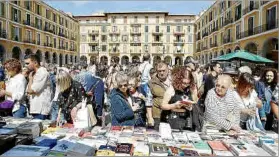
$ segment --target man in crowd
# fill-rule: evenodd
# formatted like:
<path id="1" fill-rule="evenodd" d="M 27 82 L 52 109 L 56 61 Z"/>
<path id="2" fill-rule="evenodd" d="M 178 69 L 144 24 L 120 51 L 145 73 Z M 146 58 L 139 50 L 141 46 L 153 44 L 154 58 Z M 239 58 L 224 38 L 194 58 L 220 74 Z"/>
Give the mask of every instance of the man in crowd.
<path id="1" fill-rule="evenodd" d="M 161 119 L 161 114 L 162 110 L 160 106 L 162 105 L 162 102 L 166 89 L 170 87 L 171 83 L 171 82 L 168 77 L 169 73 L 168 65 L 162 62 L 161 62 L 157 64 L 156 69 L 156 74 L 149 82 L 149 87 L 151 92 L 153 96 L 153 105 L 151 106 L 147 106 L 147 114 L 148 122 L 154 120 L 154 129 L 158 130 Z M 147 101 L 152 101 L 152 97 L 148 96 L 150 97 L 147 97 Z"/>
<path id="2" fill-rule="evenodd" d="M 82 66 L 82 68 L 80 73 L 74 78 L 76 81 L 80 82 L 85 90 L 88 97 L 87 100 L 89 102 L 97 106 L 94 106 L 95 111 L 94 109 L 95 114 L 98 118 L 98 124 L 100 124 L 102 116 L 103 107 L 104 99 L 104 83 L 101 78 L 97 77 L 98 76 L 93 76 L 91 72 L 87 70 L 87 66 L 89 66 L 85 63 L 84 63 L 80 65 Z"/>
<path id="3" fill-rule="evenodd" d="M 150 54 L 147 53 L 143 55 L 143 63 L 139 66 L 139 70 L 141 73 L 141 89 L 144 96 L 148 96 L 147 95 L 149 89 L 148 88 L 148 81 L 151 79 L 150 74 L 150 70 L 152 69 L 152 65 L 148 62 L 150 62 Z"/>
<path id="4" fill-rule="evenodd" d="M 218 76 L 221 72 L 222 70 L 220 64 L 216 63 L 212 63 L 210 66 L 211 71 L 212 70 L 210 74 L 207 75 L 204 83 L 204 92 L 201 98 L 201 99 L 202 104 L 205 99 L 207 95 L 208 91 L 215 87 L 215 82 Z"/>
<path id="5" fill-rule="evenodd" d="M 27 88 L 27 93 L 30 97 L 29 96 L 30 104 L 30 114 L 36 119 L 42 119 L 42 120 L 46 119 L 50 112 L 51 108 L 51 98 L 50 79 L 49 74 L 46 68 L 40 66 L 40 60 L 38 56 L 34 54 L 31 54 L 25 57 L 25 64 L 30 72 L 29 77 L 29 82 Z"/>
<path id="6" fill-rule="evenodd" d="M 226 75 L 219 75 L 216 82 L 216 87 L 210 90 L 209 91 L 206 98 L 205 103 L 206 110 L 205 111 L 205 124 L 208 123 L 216 125 L 218 129 L 225 130 L 230 130 L 239 131 L 242 129 L 239 127 L 240 119 L 240 110 L 239 105 L 243 102 L 239 102 L 231 89 L 229 89 L 231 85 L 231 80 L 230 76 Z"/>

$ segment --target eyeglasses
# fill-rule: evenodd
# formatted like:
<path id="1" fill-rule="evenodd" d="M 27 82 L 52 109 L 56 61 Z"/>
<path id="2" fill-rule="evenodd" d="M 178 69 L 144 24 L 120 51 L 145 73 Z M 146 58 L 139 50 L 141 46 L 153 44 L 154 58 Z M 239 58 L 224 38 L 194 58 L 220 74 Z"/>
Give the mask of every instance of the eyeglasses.
<path id="1" fill-rule="evenodd" d="M 124 85 L 119 85 L 119 88 L 124 87 L 122 86 L 127 87 L 128 87 L 128 84 L 122 84 Z"/>

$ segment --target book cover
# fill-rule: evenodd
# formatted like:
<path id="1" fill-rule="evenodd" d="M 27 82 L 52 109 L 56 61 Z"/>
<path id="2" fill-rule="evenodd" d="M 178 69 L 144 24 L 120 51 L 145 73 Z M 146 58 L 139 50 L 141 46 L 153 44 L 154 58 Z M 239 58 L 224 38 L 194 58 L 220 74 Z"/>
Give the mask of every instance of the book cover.
<path id="1" fill-rule="evenodd" d="M 195 148 L 192 143 L 188 143 L 186 144 L 180 145 L 180 149 L 185 150 L 195 150 Z"/>
<path id="2" fill-rule="evenodd" d="M 233 143 L 232 145 L 231 143 L 232 152 L 233 150 L 235 154 L 239 156 L 250 156 L 257 155 L 253 150 L 253 148 L 252 150 L 250 146 L 249 148 L 249 144 L 237 144 Z"/>
<path id="3" fill-rule="evenodd" d="M 183 156 L 200 156 L 198 152 L 195 150 L 189 150 L 185 149 L 187 150 L 182 150 L 183 154 Z"/>
<path id="4" fill-rule="evenodd" d="M 36 145 L 38 146 L 49 147 L 50 149 L 54 147 L 57 143 L 57 139 L 43 139 L 43 140 L 37 143 Z"/>
<path id="5" fill-rule="evenodd" d="M 150 152 L 153 153 L 168 153 L 168 148 L 165 144 L 153 143 L 151 144 L 150 145 Z"/>
<path id="6" fill-rule="evenodd" d="M 96 154 L 96 156 L 115 156 L 115 152 L 108 150 L 98 150 Z"/>
<path id="7" fill-rule="evenodd" d="M 211 155 L 212 154 L 212 150 L 211 149 L 207 143 L 208 142 L 202 141 L 197 141 L 193 143 L 193 144 L 195 148 L 199 153 L 200 154 L 206 154 Z"/>
<path id="8" fill-rule="evenodd" d="M 188 142 L 188 140 L 186 132 L 172 132 L 172 133 L 174 140 L 179 141 L 183 141 Z"/>
<path id="9" fill-rule="evenodd" d="M 228 151 L 227 147 L 225 147 L 221 141 L 208 141 L 209 146 L 213 149 L 211 150 L 222 151 Z"/>
<path id="10" fill-rule="evenodd" d="M 219 156 L 235 156 L 229 151 L 215 151 L 214 149 L 213 153 L 214 155 Z"/>
<path id="11" fill-rule="evenodd" d="M 77 155 L 86 156 L 93 156 L 95 151 L 95 149 L 93 147 L 79 143 L 76 143 L 74 147 L 70 149 L 69 150 L 67 154 L 68 155 L 73 156 Z"/>
<path id="12" fill-rule="evenodd" d="M 117 131 L 121 132 L 122 128 L 122 126 L 111 126 L 110 132 L 111 131 Z"/>
<path id="13" fill-rule="evenodd" d="M 66 153 L 75 146 L 75 143 L 69 141 L 63 140 L 61 141 L 59 141 L 56 146 L 51 149 L 51 150 L 55 151 L 62 152 Z"/>
<path id="14" fill-rule="evenodd" d="M 109 150 L 115 152 L 116 147 L 115 146 L 105 145 L 101 145 L 98 150 Z"/>
<path id="15" fill-rule="evenodd" d="M 52 151 L 48 152 L 47 156 L 66 156 L 66 154 L 62 152 L 53 151 L 51 150 Z"/>
<path id="16" fill-rule="evenodd" d="M 4 156 L 42 156 L 46 155 L 49 151 L 49 148 L 47 147 L 34 146 L 28 145 L 18 145 L 16 146 L 3 154 L 1 155 Z"/>
<path id="17" fill-rule="evenodd" d="M 133 156 L 149 156 L 149 146 L 145 143 L 147 142 L 136 142 L 134 149 L 134 153 Z"/>
<path id="18" fill-rule="evenodd" d="M 118 144 L 115 151 L 116 155 L 132 155 L 133 151 L 133 144 L 125 143 L 122 143 Z"/>
<path id="19" fill-rule="evenodd" d="M 179 149 L 179 148 L 171 146 L 169 146 L 168 152 L 168 156 L 182 156 L 185 154 L 182 152 L 183 151 Z"/>
<path id="20" fill-rule="evenodd" d="M 188 140 L 192 142 L 199 141 L 201 141 L 201 139 L 199 135 L 200 134 L 194 133 L 187 133 Z"/>

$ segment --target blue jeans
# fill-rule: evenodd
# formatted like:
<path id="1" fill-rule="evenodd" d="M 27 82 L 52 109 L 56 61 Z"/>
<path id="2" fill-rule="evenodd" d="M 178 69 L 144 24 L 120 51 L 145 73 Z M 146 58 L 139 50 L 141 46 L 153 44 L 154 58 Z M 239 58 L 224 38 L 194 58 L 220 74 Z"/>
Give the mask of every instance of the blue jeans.
<path id="1" fill-rule="evenodd" d="M 47 119 L 48 116 L 47 115 L 37 114 L 32 114 L 33 118 L 35 119 L 39 119 L 43 120 Z"/>
<path id="2" fill-rule="evenodd" d="M 140 91 L 146 98 L 147 96 L 147 92 L 148 94 L 149 88 L 148 83 L 144 84 L 141 84 L 140 87 Z"/>
<path id="3" fill-rule="evenodd" d="M 52 102 L 51 117 L 51 121 L 56 121 L 58 116 L 59 108 L 58 103 L 55 101 Z M 61 121 L 65 121 L 65 117 L 63 113 L 61 111 L 60 120 Z"/>
<path id="4" fill-rule="evenodd" d="M 20 110 L 18 110 L 14 112 L 13 113 L 13 117 L 18 118 L 25 118 L 26 116 L 26 106 L 22 105 L 21 104 L 19 109 Z"/>

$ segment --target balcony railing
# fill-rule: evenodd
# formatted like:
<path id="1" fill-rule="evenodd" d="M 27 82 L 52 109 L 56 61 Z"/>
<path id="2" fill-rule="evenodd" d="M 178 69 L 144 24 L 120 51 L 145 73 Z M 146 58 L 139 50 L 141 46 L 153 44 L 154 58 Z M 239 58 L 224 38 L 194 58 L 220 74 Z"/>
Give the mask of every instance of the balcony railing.
<path id="1" fill-rule="evenodd" d="M 173 30 L 173 34 L 176 35 L 184 35 L 186 33 L 182 31 L 184 30 Z"/>
<path id="2" fill-rule="evenodd" d="M 139 35 L 142 33 L 138 30 L 136 31 L 131 29 L 130 32 L 130 34 L 134 34 Z"/>
<path id="3" fill-rule="evenodd" d="M 141 54 L 141 50 L 130 50 L 130 53 L 133 54 Z"/>
<path id="4" fill-rule="evenodd" d="M 155 35 L 163 35 L 163 31 L 153 31 L 152 34 Z"/>
<path id="5" fill-rule="evenodd" d="M 205 46 L 201 48 L 202 51 L 205 50 L 209 49 L 207 48 L 209 47 Z"/>
<path id="6" fill-rule="evenodd" d="M 223 26 L 225 26 L 229 24 L 233 23 L 233 19 L 231 18 L 227 19 L 226 19 L 223 24 Z"/>
<path id="7" fill-rule="evenodd" d="M 66 37 L 66 35 L 62 33 L 57 34 L 62 37 Z"/>
<path id="8" fill-rule="evenodd" d="M 173 40 L 174 43 L 184 43 L 184 40 L 182 39 L 178 40 Z"/>
<path id="9" fill-rule="evenodd" d="M 24 43 L 36 44 L 36 41 L 34 41 L 36 40 L 26 39 L 25 38 Z"/>
<path id="10" fill-rule="evenodd" d="M 197 41 L 201 39 L 200 35 L 198 34 L 196 38 Z"/>
<path id="11" fill-rule="evenodd" d="M 112 30 L 108 33 L 111 34 L 120 34 L 120 31 L 118 30 Z"/>
<path id="12" fill-rule="evenodd" d="M 269 2 L 269 0 L 267 0 L 259 2 L 262 4 L 260 5 L 263 5 Z"/>
<path id="13" fill-rule="evenodd" d="M 198 48 L 197 47 L 196 52 L 200 52 L 201 50 L 202 49 Z"/>
<path id="14" fill-rule="evenodd" d="M 161 40 L 153 40 L 152 43 L 163 43 L 163 41 Z"/>
<path id="15" fill-rule="evenodd" d="M 259 3 L 254 3 L 254 5 L 253 6 L 249 6 L 244 9 L 243 10 L 243 15 L 244 15 L 254 10 L 259 9 Z"/>
<path id="16" fill-rule="evenodd" d="M 97 30 L 91 30 L 93 31 L 88 31 L 88 34 L 91 35 L 95 35 L 99 34 L 99 31 Z"/>
<path id="17" fill-rule="evenodd" d="M 44 46 L 48 47 L 52 47 L 52 44 L 50 43 L 44 43 Z"/>
<path id="18" fill-rule="evenodd" d="M 45 26 L 44 31 L 51 33 L 55 34 L 54 33 L 54 31 L 47 27 L 46 28 Z"/>
<path id="19" fill-rule="evenodd" d="M 37 41 L 36 42 L 37 45 L 41 45 L 41 43 L 39 40 Z"/>
<path id="20" fill-rule="evenodd" d="M 64 46 L 59 46 L 59 49 L 65 50 L 67 48 Z"/>
<path id="21" fill-rule="evenodd" d="M 7 36 L 6 30 L 1 30 L 0 28 L 0 38 L 5 38 L 6 40 Z"/>
<path id="22" fill-rule="evenodd" d="M 272 21 L 267 21 L 267 24 L 264 24 L 260 26 L 253 28 L 255 29 L 247 30 L 245 31 L 240 33 L 237 37 L 238 40 L 238 38 L 240 39 L 244 38 L 258 34 L 271 30 L 279 28 L 278 27 L 278 25 L 279 19 Z"/>
<path id="23" fill-rule="evenodd" d="M 217 43 L 218 42 L 210 44 L 210 48 L 217 47 L 218 46 Z"/>
<path id="24" fill-rule="evenodd" d="M 31 23 L 31 21 L 25 20 L 23 22 L 24 26 L 25 25 L 34 27 L 34 23 Z"/>
<path id="25" fill-rule="evenodd" d="M 229 43 L 233 41 L 232 38 L 228 37 L 224 38 L 223 39 L 223 44 Z"/>
<path id="26" fill-rule="evenodd" d="M 130 40 L 130 43 L 141 43 L 141 41 L 139 40 Z"/>
<path id="27" fill-rule="evenodd" d="M 208 32 L 204 32 L 206 33 L 203 33 L 202 38 L 206 37 L 207 35 L 208 37 Z"/>

